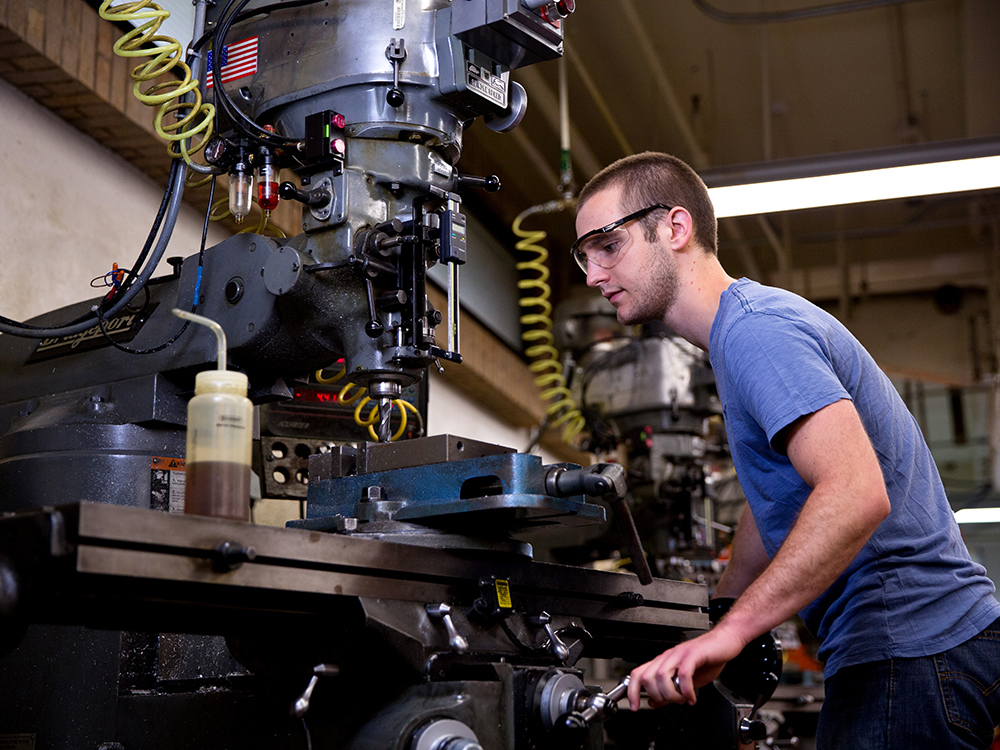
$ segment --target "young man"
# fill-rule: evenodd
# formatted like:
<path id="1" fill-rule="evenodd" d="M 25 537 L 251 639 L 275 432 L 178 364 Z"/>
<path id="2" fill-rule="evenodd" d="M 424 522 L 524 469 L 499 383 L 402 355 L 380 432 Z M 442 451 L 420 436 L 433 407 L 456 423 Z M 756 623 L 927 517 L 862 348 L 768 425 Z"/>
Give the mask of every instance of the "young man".
<path id="1" fill-rule="evenodd" d="M 718 261 L 715 213 L 703 182 L 685 163 L 666 154 L 646 153 L 622 159 L 595 176 L 580 194 L 573 255 L 587 274 L 587 285 L 599 288 L 626 326 L 658 319 L 708 353 L 717 379 L 731 451 L 748 504 L 733 543 L 732 557 L 714 595 L 737 599 L 728 613 L 711 631 L 671 649 L 633 671 L 628 697 L 634 711 L 644 688 L 652 705 L 696 701 L 696 689 L 712 681 L 745 644 L 797 613 L 823 642 L 819 656 L 825 660 L 826 692 L 818 733 L 819 748 L 988 748 L 1000 716 L 1000 607 L 983 568 L 972 562 L 962 541 L 933 460 L 917 426 L 886 376 L 863 347 L 836 319 L 795 294 L 730 277 Z"/>

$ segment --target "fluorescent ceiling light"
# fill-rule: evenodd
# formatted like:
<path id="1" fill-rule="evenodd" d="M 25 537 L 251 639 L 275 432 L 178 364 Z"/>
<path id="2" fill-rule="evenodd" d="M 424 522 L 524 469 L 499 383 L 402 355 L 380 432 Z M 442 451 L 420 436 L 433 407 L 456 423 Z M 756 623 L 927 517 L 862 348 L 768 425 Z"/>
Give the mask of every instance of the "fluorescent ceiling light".
<path id="1" fill-rule="evenodd" d="M 995 139 L 978 139 L 871 151 L 837 154 L 809 159 L 784 160 L 703 172 L 718 218 L 752 215 L 873 201 L 989 189 L 1000 187 L 1000 142 Z"/>
<path id="2" fill-rule="evenodd" d="M 713 188 L 709 191 L 718 218 L 759 214 L 891 199 L 995 188 L 1000 187 L 1000 155 L 958 161 L 917 165 L 753 184 Z"/>
<path id="3" fill-rule="evenodd" d="M 985 523 L 1000 523 L 1000 507 L 993 507 L 991 508 L 967 508 L 959 510 L 955 514 L 956 521 L 960 524 Z"/>

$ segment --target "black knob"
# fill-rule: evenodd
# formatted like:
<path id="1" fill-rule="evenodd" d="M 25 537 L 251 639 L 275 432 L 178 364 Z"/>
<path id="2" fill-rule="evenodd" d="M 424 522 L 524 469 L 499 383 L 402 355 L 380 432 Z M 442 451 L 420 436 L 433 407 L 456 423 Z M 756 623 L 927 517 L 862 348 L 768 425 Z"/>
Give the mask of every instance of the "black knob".
<path id="1" fill-rule="evenodd" d="M 365 325 L 365 331 L 368 336 L 372 338 L 377 338 L 383 333 L 384 327 L 381 323 L 375 320 L 369 320 Z"/>
<path id="2" fill-rule="evenodd" d="M 392 88 L 387 92 L 386 99 L 387 103 L 394 108 L 400 107 L 404 102 L 405 97 L 402 91 L 397 88 Z"/>
<path id="3" fill-rule="evenodd" d="M 306 192 L 299 189 L 291 182 L 286 181 L 280 184 L 278 191 L 280 198 L 287 200 L 295 200 L 309 207 L 318 207 L 326 205 L 330 201 L 331 195 L 326 191 L 318 189 L 310 192 Z"/>
<path id="4" fill-rule="evenodd" d="M 496 175 L 490 175 L 482 177 L 467 175 L 459 175 L 457 179 L 459 187 L 475 188 L 482 189 L 488 192 L 497 192 L 501 186 L 500 178 Z"/>
<path id="5" fill-rule="evenodd" d="M 757 720 L 751 721 L 745 718 L 741 721 L 740 728 L 741 741 L 749 743 L 759 741 L 765 739 L 767 735 L 767 731 L 766 726 L 763 721 Z"/>
<path id="6" fill-rule="evenodd" d="M 256 552 L 253 547 L 241 545 L 239 542 L 227 541 L 218 545 L 214 550 L 213 559 L 215 569 L 220 572 L 232 571 L 239 567 L 245 562 L 252 562 L 256 556 Z"/>
<path id="7" fill-rule="evenodd" d="M 175 278 L 180 276 L 181 270 L 184 260 L 182 256 L 174 256 L 167 258 L 167 263 L 171 266 L 173 275 Z"/>

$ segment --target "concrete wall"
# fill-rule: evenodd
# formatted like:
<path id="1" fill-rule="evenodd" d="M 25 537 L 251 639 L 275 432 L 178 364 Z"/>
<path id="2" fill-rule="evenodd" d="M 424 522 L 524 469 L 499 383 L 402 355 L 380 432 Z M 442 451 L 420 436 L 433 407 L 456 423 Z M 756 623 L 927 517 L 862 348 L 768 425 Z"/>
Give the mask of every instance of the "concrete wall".
<path id="1" fill-rule="evenodd" d="M 0 130 L 5 136 L 4 148 L 0 150 L 0 285 L 0 315 L 20 320 L 102 293 L 90 287 L 90 280 L 111 270 L 113 262 L 129 268 L 139 254 L 162 197 L 163 187 L 0 79 Z M 167 255 L 188 255 L 198 252 L 204 216 L 189 206 L 183 207 Z M 208 236 L 210 245 L 223 240 L 228 233 L 213 225 Z M 164 261 L 158 272 L 170 271 Z"/>

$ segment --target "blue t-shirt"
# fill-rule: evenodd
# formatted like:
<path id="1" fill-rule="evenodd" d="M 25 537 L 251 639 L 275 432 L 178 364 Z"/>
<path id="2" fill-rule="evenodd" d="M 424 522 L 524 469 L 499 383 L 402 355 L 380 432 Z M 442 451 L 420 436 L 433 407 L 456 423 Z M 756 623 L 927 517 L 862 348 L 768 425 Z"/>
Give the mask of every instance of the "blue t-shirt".
<path id="1" fill-rule="evenodd" d="M 995 588 L 982 567 L 969 559 L 933 459 L 916 423 L 887 377 L 853 335 L 835 318 L 797 295 L 742 279 L 724 291 L 711 331 L 709 352 L 723 406 L 726 430 L 737 472 L 768 556 L 773 556 L 787 536 L 811 490 L 771 440 L 794 421 L 842 399 L 852 399 L 879 459 L 892 509 L 851 564 L 834 584 L 800 613 L 807 627 L 823 641 L 818 656 L 825 661 L 827 678 L 840 667 L 898 657 L 924 656 L 939 653 L 968 640 L 1000 616 L 1000 604 L 991 596 Z"/>

